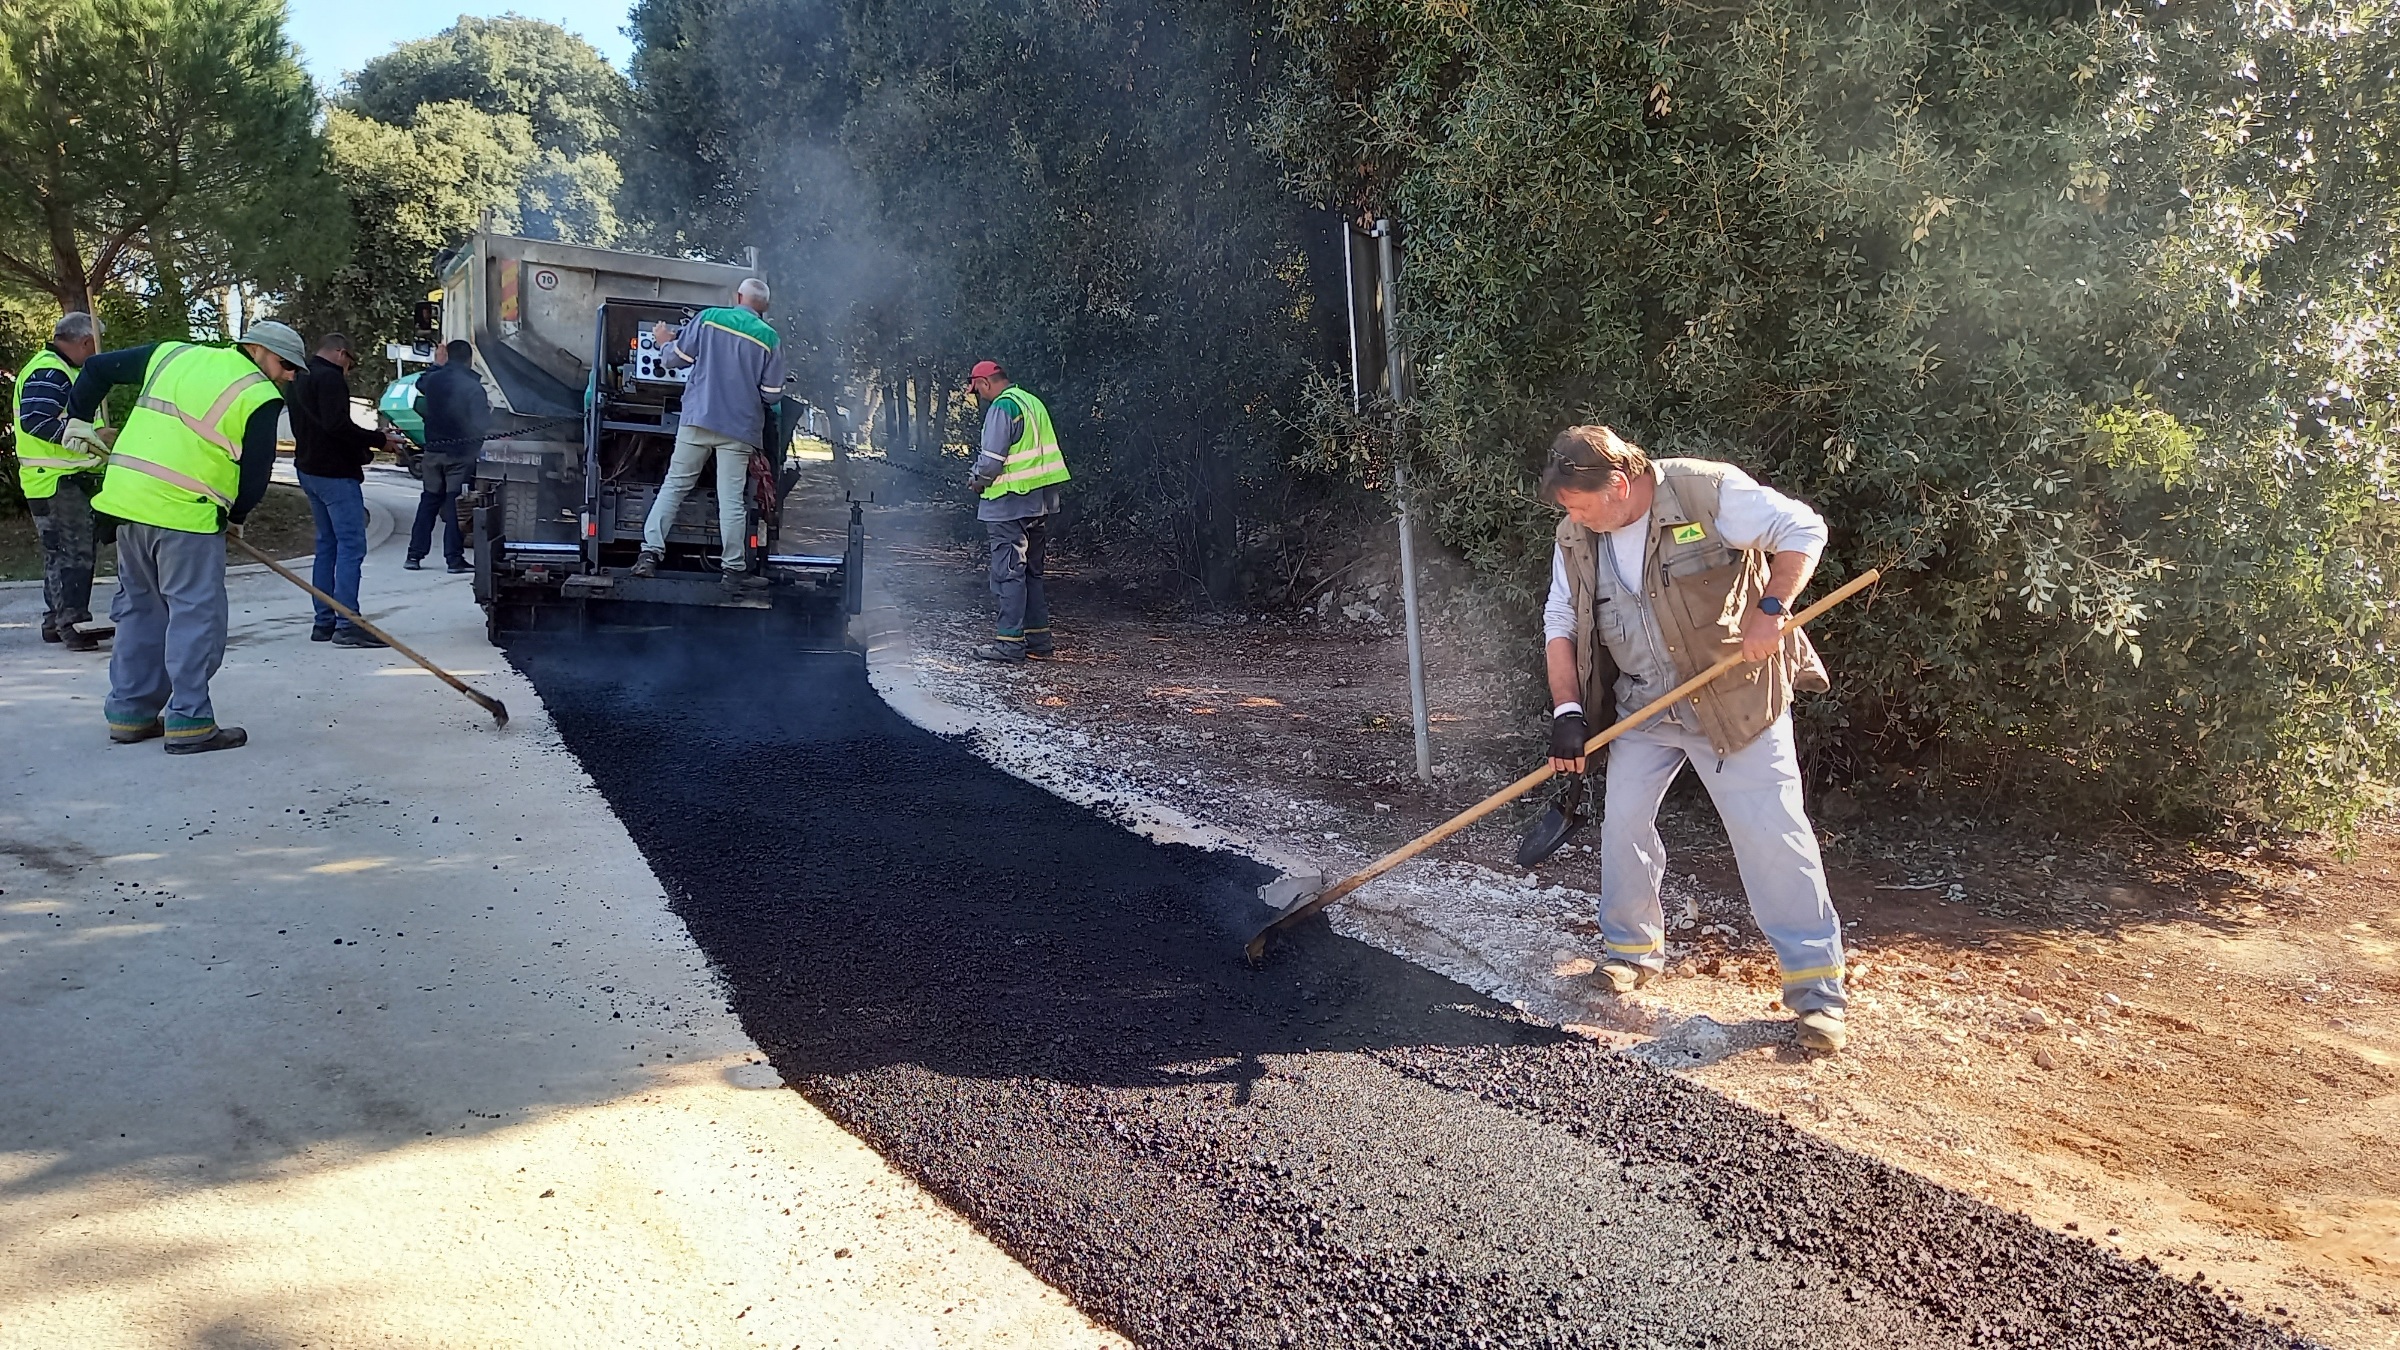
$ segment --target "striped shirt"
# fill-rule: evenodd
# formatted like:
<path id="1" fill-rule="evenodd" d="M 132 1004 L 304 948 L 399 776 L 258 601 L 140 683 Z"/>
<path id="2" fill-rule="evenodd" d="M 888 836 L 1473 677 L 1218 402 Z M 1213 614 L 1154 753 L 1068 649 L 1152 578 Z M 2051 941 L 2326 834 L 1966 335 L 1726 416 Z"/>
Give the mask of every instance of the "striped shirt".
<path id="1" fill-rule="evenodd" d="M 23 378 L 23 386 L 19 408 L 19 426 L 25 434 L 55 444 L 64 441 L 67 418 L 67 403 L 74 376 L 73 370 L 43 369 Z"/>

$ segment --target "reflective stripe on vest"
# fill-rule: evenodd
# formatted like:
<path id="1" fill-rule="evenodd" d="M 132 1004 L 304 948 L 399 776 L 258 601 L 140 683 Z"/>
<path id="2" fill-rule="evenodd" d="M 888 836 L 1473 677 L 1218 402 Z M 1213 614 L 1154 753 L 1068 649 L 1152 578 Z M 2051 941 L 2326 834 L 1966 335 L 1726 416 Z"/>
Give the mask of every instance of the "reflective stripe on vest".
<path id="1" fill-rule="evenodd" d="M 214 533 L 239 492 L 241 440 L 254 412 L 280 396 L 278 390 L 238 348 L 162 343 L 152 359 L 94 507 L 121 520 L 192 533 Z"/>
<path id="2" fill-rule="evenodd" d="M 1012 386 L 997 397 L 1013 403 L 1025 423 L 1016 441 L 1010 447 L 1002 471 L 982 495 L 986 500 L 1026 492 L 1070 481 L 1070 476 L 1045 405 L 1021 386 Z"/>
<path id="3" fill-rule="evenodd" d="M 225 452 L 237 464 L 242 456 L 238 437 L 229 437 L 217 426 L 237 398 L 249 388 L 267 381 L 267 376 L 254 370 L 248 375 L 237 379 L 220 394 L 204 415 L 196 418 L 174 403 L 154 397 L 151 392 L 172 365 L 188 353 L 203 349 L 188 345 L 178 345 L 154 364 L 136 401 L 136 407 L 178 418 L 196 435 Z"/>
<path id="4" fill-rule="evenodd" d="M 233 500 L 231 496 L 210 485 L 165 466 L 119 452 L 111 457 L 111 466 L 120 466 L 188 491 L 205 496 L 221 506 L 230 507 Z"/>
<path id="5" fill-rule="evenodd" d="M 102 467 L 106 460 L 36 436 L 23 428 L 22 401 L 28 378 L 44 370 L 57 370 L 68 373 L 71 381 L 74 369 L 51 348 L 45 347 L 26 362 L 19 372 L 12 399 L 11 417 L 17 433 L 20 487 L 28 500 L 45 500 L 55 495 L 60 477 Z"/>

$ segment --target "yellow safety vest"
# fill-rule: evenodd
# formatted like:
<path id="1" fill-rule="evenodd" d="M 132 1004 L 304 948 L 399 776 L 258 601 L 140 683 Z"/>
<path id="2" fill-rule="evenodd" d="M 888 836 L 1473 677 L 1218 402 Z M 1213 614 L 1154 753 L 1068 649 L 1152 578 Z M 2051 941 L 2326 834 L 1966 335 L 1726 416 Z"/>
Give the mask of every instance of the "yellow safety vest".
<path id="1" fill-rule="evenodd" d="M 44 369 L 67 372 L 72 382 L 73 368 L 53 349 L 46 347 L 25 363 L 17 376 L 11 412 L 17 435 L 16 449 L 22 491 L 27 500 L 41 500 L 55 496 L 60 480 L 68 475 L 100 468 L 106 463 L 105 458 L 37 437 L 23 426 L 22 400 L 28 379 Z"/>
<path id="2" fill-rule="evenodd" d="M 281 396 L 277 386 L 238 348 L 209 347 L 186 343 L 161 343 L 151 358 L 139 396 L 111 456 L 101 492 L 94 500 L 93 508 L 122 520 L 193 533 L 215 533 L 221 528 L 219 509 L 230 509 L 239 486 L 242 436 L 254 411 Z"/>
<path id="3" fill-rule="evenodd" d="M 1069 481 L 1070 476 L 1048 412 L 1039 399 L 1020 386 L 1012 386 L 998 395 L 996 400 L 1013 403 L 1023 421 L 1022 431 L 1007 453 L 1002 471 L 982 495 L 987 500 L 1031 491 Z"/>

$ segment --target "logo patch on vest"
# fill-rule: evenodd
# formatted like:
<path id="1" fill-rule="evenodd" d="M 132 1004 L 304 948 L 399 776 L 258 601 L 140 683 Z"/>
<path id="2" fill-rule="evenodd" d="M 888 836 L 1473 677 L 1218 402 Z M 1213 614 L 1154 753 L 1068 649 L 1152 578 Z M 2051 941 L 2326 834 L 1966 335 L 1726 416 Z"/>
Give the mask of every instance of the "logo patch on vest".
<path id="1" fill-rule="evenodd" d="M 1674 543 L 1680 545 L 1696 543 L 1701 541 L 1707 536 L 1703 525 L 1691 523 L 1673 527 L 1671 538 Z"/>

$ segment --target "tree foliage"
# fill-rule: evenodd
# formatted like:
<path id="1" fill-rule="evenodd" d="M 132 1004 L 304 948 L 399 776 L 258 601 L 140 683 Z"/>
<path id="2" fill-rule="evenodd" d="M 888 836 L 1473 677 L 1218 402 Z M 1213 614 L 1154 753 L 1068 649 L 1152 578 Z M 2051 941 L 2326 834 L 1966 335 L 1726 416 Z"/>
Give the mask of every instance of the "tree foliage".
<path id="1" fill-rule="evenodd" d="M 277 288 L 338 260 L 347 241 L 322 223 L 318 208 L 330 190 L 315 129 L 316 96 L 282 32 L 282 6 L 230 0 L 57 0 L 49 4 L 0 6 L 0 275 L 51 297 L 63 309 L 89 309 L 98 291 L 136 278 L 180 313 L 196 290 L 238 282 Z"/>
<path id="2" fill-rule="evenodd" d="M 784 280 L 776 315 L 802 348 L 854 378 L 903 370 L 954 392 L 973 359 L 996 357 L 1049 404 L 1078 478 L 1074 510 L 1083 539 L 1167 562 L 1218 597 L 1237 593 L 1245 536 L 1272 524 L 1289 446 L 1274 411 L 1293 391 L 1312 351 L 1298 211 L 1247 126 L 1279 63 L 1261 12 L 1244 3 L 1015 0 L 648 0 L 636 11 L 637 73 L 647 111 L 633 170 L 642 210 L 704 248 L 758 243 Z"/>
<path id="3" fill-rule="evenodd" d="M 367 64 L 350 80 L 342 102 L 354 112 L 391 125 L 410 125 L 425 106 L 458 103 L 492 116 L 522 118 L 537 145 L 570 157 L 612 152 L 630 100 L 629 84 L 588 41 L 555 24 L 511 15 L 498 18 L 460 17 L 456 24 L 435 36 L 402 44 Z"/>
<path id="4" fill-rule="evenodd" d="M 1820 769 L 1986 790 L 2057 813 L 2102 808 L 2179 821 L 2341 822 L 2400 777 L 2393 585 L 2400 549 L 2392 483 L 2394 167 L 2400 116 L 2383 91 L 2400 56 L 2391 12 L 2347 3 L 2126 10 L 1974 0 L 1767 0 L 1746 6 L 1284 0 L 1295 77 L 1277 104 L 1270 135 L 1307 191 L 1333 204 L 1394 210 L 1410 231 L 1403 308 L 1425 387 L 1414 465 L 1438 530 L 1522 598 L 1539 578 L 1551 518 L 1528 494 L 1547 437 L 1569 420 L 1608 420 L 1660 452 L 1728 458 L 1818 505 L 1835 525 L 1829 580 L 1873 564 L 1896 570 L 1880 597 L 1829 622 L 1841 692 L 1807 710 Z M 1357 448 L 1349 428 L 1328 416 L 1317 427 L 1327 462 Z"/>
<path id="5" fill-rule="evenodd" d="M 439 35 L 399 46 L 358 71 L 326 118 L 327 154 L 356 244 L 345 264 L 296 296 L 294 311 L 313 327 L 392 336 L 409 331 L 411 308 L 430 288 L 434 255 L 465 240 L 488 210 L 497 230 L 576 243 L 611 244 L 621 231 L 615 202 L 623 183 L 613 149 L 628 95 L 626 83 L 586 41 L 552 24 L 512 17 L 494 20 L 466 18 Z"/>

